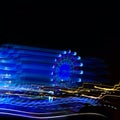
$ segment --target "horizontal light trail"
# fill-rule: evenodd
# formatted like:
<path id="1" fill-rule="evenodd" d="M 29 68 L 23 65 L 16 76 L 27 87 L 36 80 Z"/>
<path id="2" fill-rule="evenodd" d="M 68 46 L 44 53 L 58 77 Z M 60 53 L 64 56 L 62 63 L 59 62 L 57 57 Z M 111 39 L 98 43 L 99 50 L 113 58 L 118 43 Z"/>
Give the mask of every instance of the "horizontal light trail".
<path id="1" fill-rule="evenodd" d="M 38 57 L 42 56 L 45 57 L 58 57 L 58 53 L 54 53 L 40 52 L 37 53 L 35 52 L 22 51 L 18 51 L 10 52 L 12 51 L 7 51 L 7 52 L 6 54 L 6 49 L 4 53 L 4 51 L 0 53 L 2 54 L 0 55 L 7 56 L 15 56 L 13 57 L 23 56 L 30 57 L 28 56 L 35 57 L 33 56 Z M 62 51 L 61 50 L 61 52 L 62 52 Z"/>
<path id="2" fill-rule="evenodd" d="M 27 50 L 37 52 L 43 52 L 41 51 L 46 52 L 57 53 L 61 53 L 62 50 L 60 50 L 54 49 L 56 50 L 50 49 L 41 48 L 33 47 L 28 46 L 30 47 L 21 45 L 9 44 L 3 44 L 2 46 L 3 48 L 7 48 L 10 49 L 8 48 L 19 50 L 23 49 L 21 50 Z"/>
<path id="3" fill-rule="evenodd" d="M 83 65 L 81 61 L 81 57 L 79 56 L 77 56 L 77 52 L 73 52 L 70 50 L 58 50 L 39 48 L 31 47 L 19 45 L 8 44 L 4 44 L 3 46 L 2 44 L 0 55 L 1 56 L 0 60 L 1 66 L 0 64 L 1 79 L 10 81 L 10 79 L 14 79 L 16 78 L 16 83 L 21 84 L 20 81 L 27 81 L 28 84 L 28 80 L 32 85 L 32 81 L 38 81 L 36 84 L 45 82 L 46 80 L 46 84 L 47 86 L 47 81 L 49 81 L 54 84 L 54 82 L 56 78 L 53 80 L 52 80 L 56 75 L 59 79 L 57 81 L 56 85 L 58 84 L 59 86 L 59 83 L 65 81 L 69 82 L 70 81 L 74 78 L 74 83 L 75 85 L 78 81 L 81 82 L 81 76 L 84 72 L 82 70 Z M 53 66 L 55 66 L 55 71 Z M 14 80 L 12 80 L 12 85 Z M 72 86 L 72 82 L 71 82 L 71 86 Z M 56 70 L 59 69 L 59 71 Z"/>

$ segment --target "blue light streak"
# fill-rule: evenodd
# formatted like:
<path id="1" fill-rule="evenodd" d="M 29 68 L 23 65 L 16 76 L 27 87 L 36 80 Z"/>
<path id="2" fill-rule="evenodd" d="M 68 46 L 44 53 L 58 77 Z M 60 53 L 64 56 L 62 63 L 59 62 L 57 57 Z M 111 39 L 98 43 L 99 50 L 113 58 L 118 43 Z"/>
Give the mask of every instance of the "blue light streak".
<path id="1" fill-rule="evenodd" d="M 50 96 L 49 96 L 45 98 L 44 97 L 40 99 L 34 99 L 25 97 L 15 96 L 4 95 L 0 95 L 0 103 L 1 107 L 0 108 L 5 108 L 6 106 L 4 105 L 8 105 L 8 109 L 11 109 L 12 106 L 16 106 L 14 108 L 14 110 L 20 110 L 24 112 L 32 112 L 34 108 L 35 111 L 36 109 L 36 113 L 47 113 L 52 111 L 53 112 L 65 110 L 68 110 L 69 107 L 69 109 L 73 106 L 74 106 L 73 111 L 78 105 L 80 108 L 81 104 L 89 103 L 88 104 L 96 106 L 98 103 L 98 99 L 95 99 L 83 97 L 75 97 L 59 98 L 54 98 Z M 64 104 L 68 105 L 66 107 L 64 106 L 63 108 L 63 104 L 66 105 Z M 31 109 L 25 109 L 27 108 L 33 108 Z"/>
<path id="2" fill-rule="evenodd" d="M 23 84 L 29 84 L 27 83 L 36 84 L 34 83 L 39 84 L 46 86 L 56 86 L 60 85 L 61 88 L 62 86 L 58 83 L 61 82 L 69 82 L 67 83 L 63 83 L 66 85 L 63 87 L 72 87 L 72 83 L 76 84 L 77 87 L 77 82 L 79 78 L 81 78 L 81 76 L 79 76 L 79 74 L 81 70 L 82 65 L 81 66 L 78 64 L 83 64 L 82 63 L 79 58 L 81 58 L 80 56 L 76 56 L 77 54 L 77 52 L 71 52 L 71 50 L 58 50 L 39 48 L 29 47 L 25 46 L 9 44 L 4 44 L 3 46 L 2 44 L 0 55 L 0 79 L 4 81 L 12 81 L 12 83 L 8 85 L 9 89 L 8 87 L 9 90 L 11 86 L 15 86 L 16 88 L 19 84 L 23 83 L 22 86 L 23 89 L 26 86 Z"/>
<path id="3" fill-rule="evenodd" d="M 95 66 L 95 59 L 81 59 L 81 56 L 77 56 L 77 52 L 73 52 L 70 50 L 58 50 L 39 48 L 8 44 L 5 44 L 0 49 L 0 93 L 1 91 L 0 98 L 0 110 L 3 110 L 0 114 L 8 114 L 20 116 L 40 119 L 39 115 L 56 113 L 56 111 L 61 112 L 65 111 L 70 112 L 78 112 L 86 103 L 94 106 L 98 105 L 98 99 L 94 99 L 81 96 L 73 97 L 54 97 L 54 89 L 58 88 L 63 89 L 61 88 L 66 88 L 70 89 L 73 88 L 77 88 L 81 82 L 92 82 L 97 81 L 96 74 L 93 69 L 92 71 L 86 70 L 88 68 L 92 68 L 96 67 L 97 69 L 101 67 L 100 63 Z M 105 81 L 105 79 L 101 79 L 101 81 Z M 104 73 L 99 72 L 100 75 Z M 7 110 L 7 113 L 3 112 Z M 56 118 L 55 116 L 50 118 Z"/>

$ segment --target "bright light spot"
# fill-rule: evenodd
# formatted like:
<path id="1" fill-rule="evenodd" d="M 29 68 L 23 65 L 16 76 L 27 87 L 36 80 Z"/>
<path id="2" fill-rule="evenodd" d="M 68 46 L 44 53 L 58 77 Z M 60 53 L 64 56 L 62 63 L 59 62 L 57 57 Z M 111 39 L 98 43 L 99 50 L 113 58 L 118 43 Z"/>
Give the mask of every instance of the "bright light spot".
<path id="1" fill-rule="evenodd" d="M 47 93 L 49 93 L 53 95 L 54 93 L 54 91 L 50 91 Z"/>
<path id="2" fill-rule="evenodd" d="M 62 78 L 61 81 L 64 81 Z"/>
<path id="3" fill-rule="evenodd" d="M 2 79 L 4 78 L 8 78 L 12 75 L 10 74 L 0 74 L 0 76 Z"/>
<path id="4" fill-rule="evenodd" d="M 82 71 L 81 69 L 80 74 L 83 74 L 83 70 Z"/>
<path id="5" fill-rule="evenodd" d="M 53 72 L 50 74 L 53 75 Z"/>
<path id="6" fill-rule="evenodd" d="M 8 85 L 5 85 L 3 86 L 4 88 L 9 87 Z"/>
<path id="7" fill-rule="evenodd" d="M 53 79 L 52 79 L 49 81 L 53 81 Z"/>
<path id="8" fill-rule="evenodd" d="M 55 68 L 55 65 L 53 65 L 52 68 Z"/>
<path id="9" fill-rule="evenodd" d="M 5 74 L 5 78 L 9 78 L 11 75 L 12 74 Z"/>
<path id="10" fill-rule="evenodd" d="M 73 55 L 77 55 L 77 52 L 74 52 Z"/>
<path id="11" fill-rule="evenodd" d="M 4 70 L 9 70 L 8 67 L 5 67 Z"/>
<path id="12" fill-rule="evenodd" d="M 81 58 L 79 55 L 77 59 L 80 60 Z"/>
<path id="13" fill-rule="evenodd" d="M 55 63 L 57 60 L 58 59 L 55 59 Z"/>
<path id="14" fill-rule="evenodd" d="M 80 67 L 84 66 L 83 65 L 83 63 L 80 63 Z"/>
<path id="15" fill-rule="evenodd" d="M 68 52 L 64 51 L 63 54 L 66 54 Z"/>
<path id="16" fill-rule="evenodd" d="M 8 81 L 8 83 L 11 83 L 13 81 Z"/>
<path id="17" fill-rule="evenodd" d="M 79 77 L 78 82 L 81 82 L 81 78 L 80 79 Z"/>
<path id="18" fill-rule="evenodd" d="M 51 102 L 53 101 L 53 97 L 49 96 L 48 98 L 50 103 Z"/>
<path id="19" fill-rule="evenodd" d="M 62 55 L 60 53 L 58 57 L 62 57 Z"/>
<path id="20" fill-rule="evenodd" d="M 71 50 L 69 50 L 68 52 L 70 55 L 71 51 Z"/>

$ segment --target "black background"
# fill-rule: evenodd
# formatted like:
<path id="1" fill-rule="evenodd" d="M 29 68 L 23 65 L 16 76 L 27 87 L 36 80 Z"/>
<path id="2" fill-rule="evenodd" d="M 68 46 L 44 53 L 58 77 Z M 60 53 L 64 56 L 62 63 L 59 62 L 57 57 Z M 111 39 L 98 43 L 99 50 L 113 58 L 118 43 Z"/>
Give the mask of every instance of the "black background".
<path id="1" fill-rule="evenodd" d="M 110 79 L 117 83 L 118 82 L 120 78 L 119 73 L 120 75 L 120 53 L 119 55 L 120 47 L 119 41 L 120 39 L 119 20 L 119 16 L 115 15 L 113 11 L 109 9 L 105 10 L 96 8 L 92 8 L 92 9 L 86 7 L 83 8 L 70 6 L 68 7 L 63 7 L 57 6 L 55 7 L 47 5 L 47 6 L 39 4 L 38 3 L 34 4 L 32 2 L 26 3 L 28 2 L 20 4 L 20 3 L 15 4 L 9 6 L 9 4 L 1 9 L 1 15 L 0 40 L 0 44 L 8 43 L 12 43 L 26 45 L 46 48 L 59 49 L 70 49 L 74 51 L 76 51 L 83 57 L 87 57 L 91 56 L 101 58 L 105 60 L 105 61 L 109 66 L 109 71 L 111 72 Z"/>

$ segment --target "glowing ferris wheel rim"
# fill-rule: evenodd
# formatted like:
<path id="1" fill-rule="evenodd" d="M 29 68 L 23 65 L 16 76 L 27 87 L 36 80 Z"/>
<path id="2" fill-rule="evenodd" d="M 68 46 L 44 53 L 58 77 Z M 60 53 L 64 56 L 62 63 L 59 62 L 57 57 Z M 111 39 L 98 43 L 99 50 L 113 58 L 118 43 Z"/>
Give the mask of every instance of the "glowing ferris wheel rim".
<path id="1" fill-rule="evenodd" d="M 54 81 L 52 82 L 56 84 L 54 85 L 61 85 L 59 84 L 63 83 L 67 86 L 72 86 L 72 84 L 79 82 L 81 82 L 81 75 L 83 74 L 83 70 L 81 70 L 81 69 L 83 65 L 83 63 L 81 61 L 81 57 L 79 56 L 77 56 L 77 52 L 71 52 L 71 50 L 67 50 L 69 51 L 64 51 L 60 54 L 58 56 L 54 61 L 55 63 L 52 67 L 51 77 L 51 81 Z"/>

